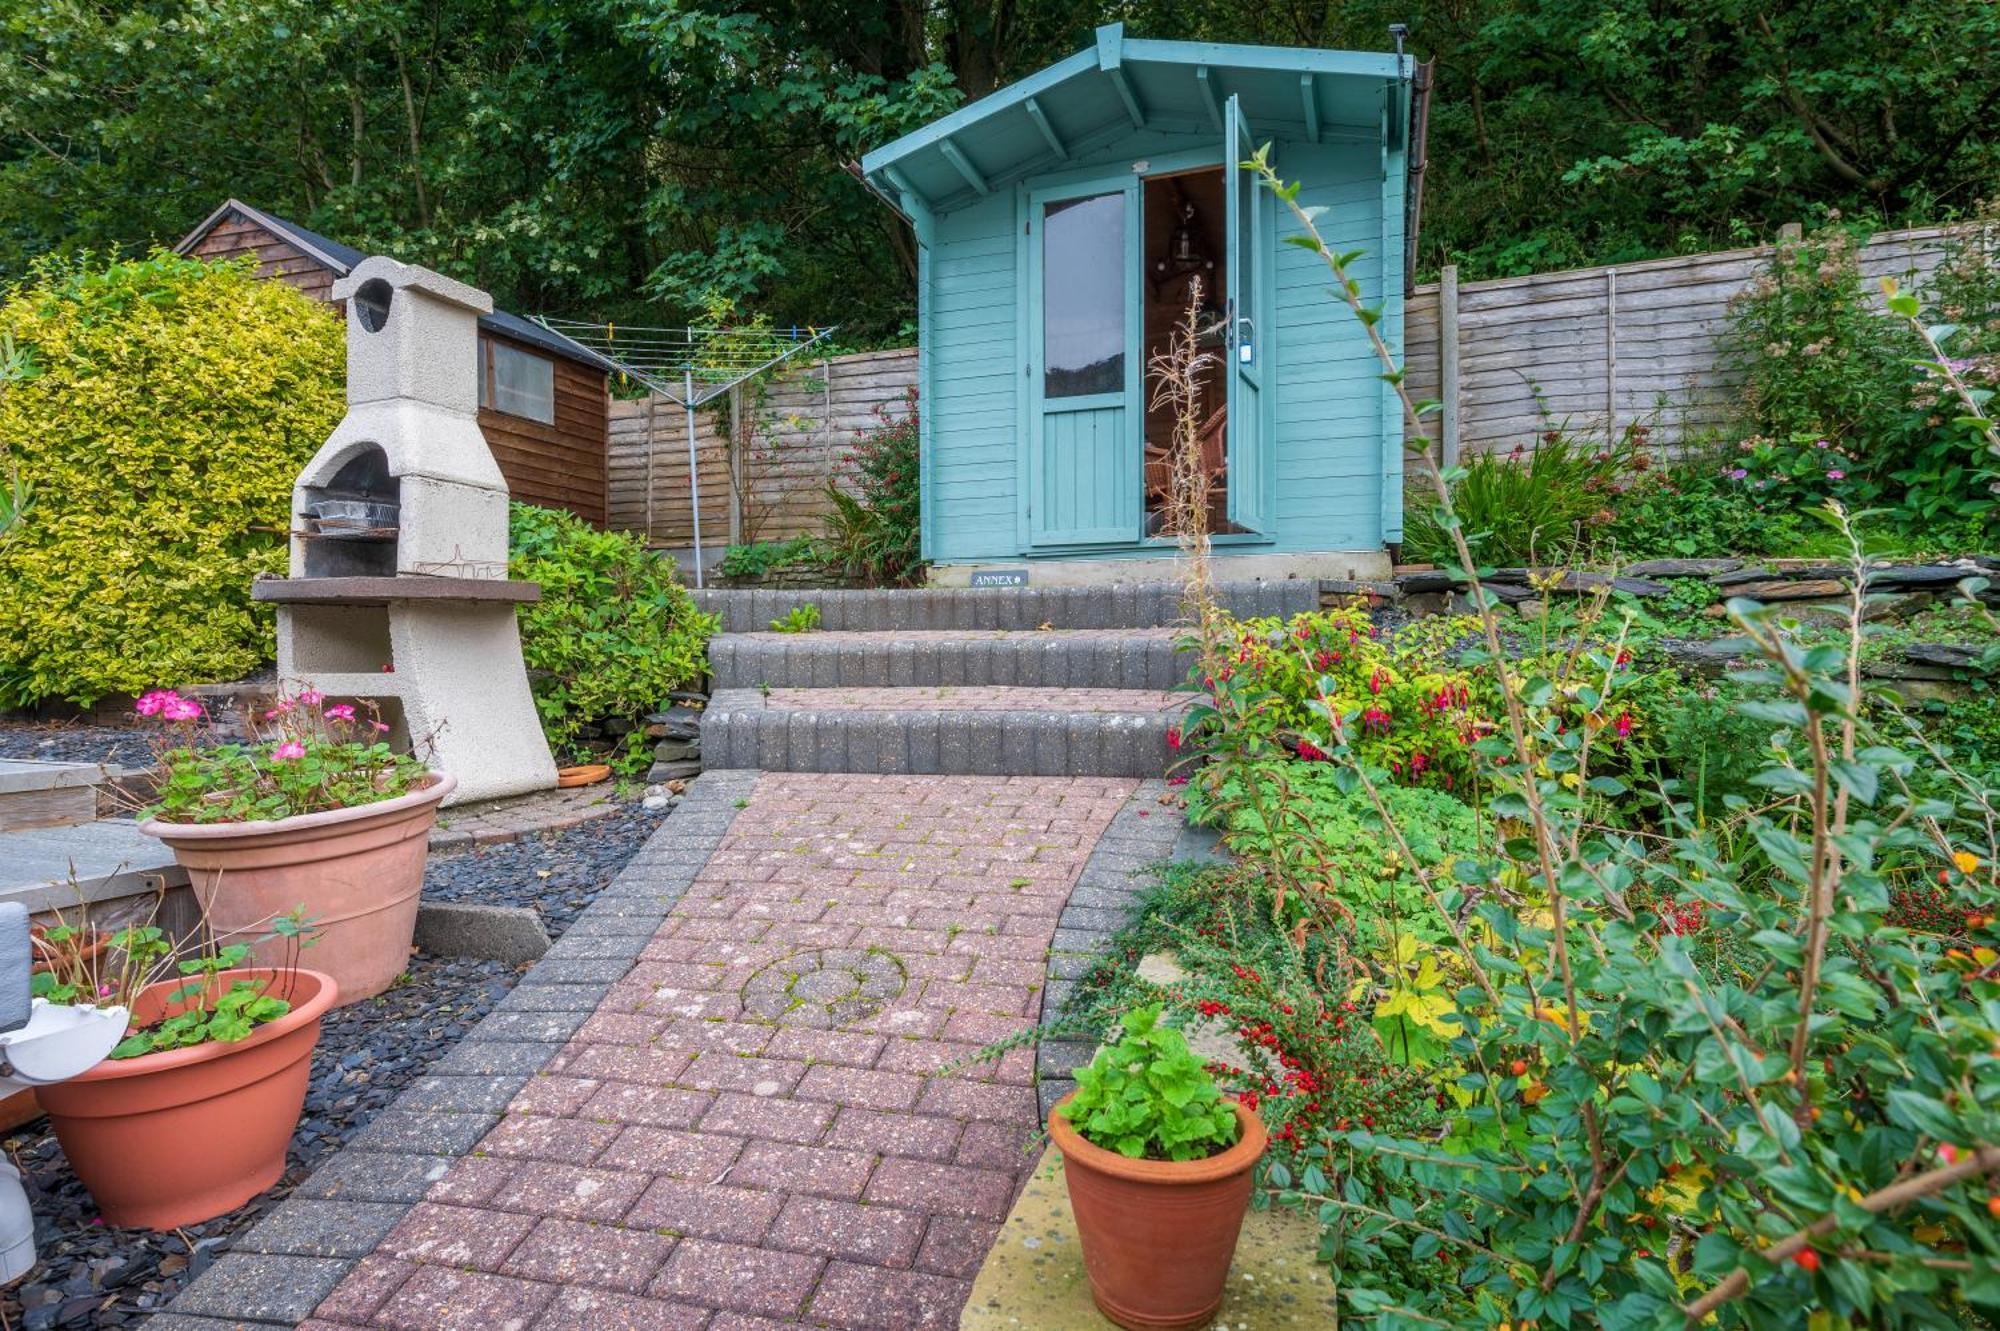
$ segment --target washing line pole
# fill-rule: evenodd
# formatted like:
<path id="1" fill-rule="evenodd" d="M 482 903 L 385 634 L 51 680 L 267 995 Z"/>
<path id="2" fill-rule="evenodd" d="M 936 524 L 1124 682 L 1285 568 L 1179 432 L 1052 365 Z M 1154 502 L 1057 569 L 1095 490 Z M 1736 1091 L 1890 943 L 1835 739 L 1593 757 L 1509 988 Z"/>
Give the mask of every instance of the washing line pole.
<path id="1" fill-rule="evenodd" d="M 705 587 L 705 572 L 703 565 L 699 489 L 697 463 L 697 427 L 692 369 L 686 369 L 684 373 L 684 383 L 690 487 L 691 497 L 695 576 L 697 590 Z"/>

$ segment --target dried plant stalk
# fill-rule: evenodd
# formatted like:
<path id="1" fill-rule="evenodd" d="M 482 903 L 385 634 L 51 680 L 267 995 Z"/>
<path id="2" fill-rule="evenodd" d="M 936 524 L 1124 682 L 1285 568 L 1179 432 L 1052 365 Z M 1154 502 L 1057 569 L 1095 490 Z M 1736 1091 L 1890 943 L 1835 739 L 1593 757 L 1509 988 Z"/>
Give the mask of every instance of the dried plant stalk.
<path id="1" fill-rule="evenodd" d="M 1164 349 L 1153 356 L 1148 366 L 1154 385 L 1151 407 L 1171 410 L 1174 421 L 1169 460 L 1169 489 L 1164 531 L 1176 538 L 1181 566 L 1184 614 L 1199 632 L 1205 658 L 1212 643 L 1217 614 L 1210 569 L 1208 520 L 1211 483 L 1200 436 L 1204 380 L 1215 358 L 1200 348 L 1202 284 L 1198 276 L 1190 284 L 1187 309 Z"/>

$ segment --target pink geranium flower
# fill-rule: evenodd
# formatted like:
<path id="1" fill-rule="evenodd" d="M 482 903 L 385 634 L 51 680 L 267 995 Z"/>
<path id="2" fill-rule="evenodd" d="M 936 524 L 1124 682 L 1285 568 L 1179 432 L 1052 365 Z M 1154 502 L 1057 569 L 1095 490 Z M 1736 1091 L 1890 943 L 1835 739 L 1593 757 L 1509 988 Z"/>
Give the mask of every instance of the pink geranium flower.
<path id="1" fill-rule="evenodd" d="M 334 720 L 350 721 L 355 718 L 355 710 L 353 706 L 346 704 L 340 704 L 325 708 L 324 714 L 326 718 Z"/>
<path id="2" fill-rule="evenodd" d="M 272 757 L 274 761 L 286 761 L 300 759 L 306 754 L 303 744 L 295 740 L 289 740 L 280 744 L 273 750 Z"/>
<path id="3" fill-rule="evenodd" d="M 153 716 L 161 713 L 169 701 L 178 700 L 178 694 L 171 690 L 153 690 L 139 697 L 134 705 L 134 710 L 138 715 Z"/>
<path id="4" fill-rule="evenodd" d="M 316 690 L 306 690 L 298 695 L 298 703 L 309 706 L 318 706 L 323 700 L 323 694 Z"/>
<path id="5" fill-rule="evenodd" d="M 1825 474 L 1829 480 L 1838 481 L 1844 479 L 1845 475 L 1844 471 L 1840 469 L 1831 469 Z"/>
<path id="6" fill-rule="evenodd" d="M 199 719 L 204 713 L 200 704 L 194 700 L 174 696 L 163 702 L 160 715 L 166 720 L 176 722 L 191 721 Z"/>

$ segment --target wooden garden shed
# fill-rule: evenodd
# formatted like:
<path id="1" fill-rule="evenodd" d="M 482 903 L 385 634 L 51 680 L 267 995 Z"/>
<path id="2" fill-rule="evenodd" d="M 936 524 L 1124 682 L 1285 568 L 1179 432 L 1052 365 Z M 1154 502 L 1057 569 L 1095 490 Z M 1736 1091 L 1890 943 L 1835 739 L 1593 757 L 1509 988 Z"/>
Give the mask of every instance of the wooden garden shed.
<path id="1" fill-rule="evenodd" d="M 607 518 L 607 455 L 609 436 L 608 362 L 572 340 L 517 315 L 497 310 L 478 319 L 479 427 L 516 500 L 567 509 L 601 527 Z M 331 301 L 332 284 L 366 257 L 361 251 L 233 198 L 224 202 L 177 244 L 177 252 L 212 259 L 250 258 L 262 276 L 281 280 L 318 299 Z"/>
<path id="2" fill-rule="evenodd" d="M 910 221 L 917 237 L 924 550 L 941 582 L 963 582 L 994 565 L 1023 570 L 1031 583 L 1099 580 L 1174 551 L 1163 529 L 1169 417 L 1154 409 L 1146 364 L 1184 312 L 1197 277 L 1216 355 L 1202 415 L 1206 455 L 1217 496 L 1210 518 L 1217 554 L 1231 557 L 1231 576 L 1367 576 L 1384 570 L 1386 547 L 1401 541 L 1403 430 L 1399 406 L 1355 317 L 1328 293 L 1328 273 L 1315 255 L 1285 242 L 1302 228 L 1242 161 L 1268 141 L 1279 174 L 1302 183 L 1299 203 L 1324 209 L 1317 222 L 1335 249 L 1366 252 L 1354 269 L 1393 349 L 1401 353 L 1411 63 L 1399 55 L 1132 39 L 1110 24 L 1089 48 L 866 155 L 862 178 Z"/>

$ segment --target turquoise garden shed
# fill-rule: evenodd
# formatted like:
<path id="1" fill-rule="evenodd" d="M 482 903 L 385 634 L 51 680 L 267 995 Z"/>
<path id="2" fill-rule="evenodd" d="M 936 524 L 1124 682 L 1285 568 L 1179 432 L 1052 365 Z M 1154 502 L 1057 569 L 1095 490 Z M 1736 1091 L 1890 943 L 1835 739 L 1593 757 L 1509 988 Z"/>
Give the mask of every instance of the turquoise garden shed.
<path id="1" fill-rule="evenodd" d="M 946 583 L 1001 565 L 1037 583 L 1101 579 L 1120 562 L 1172 555 L 1164 526 L 1171 416 L 1154 408 L 1146 367 L 1187 308 L 1198 278 L 1216 356 L 1201 415 L 1204 458 L 1216 494 L 1209 527 L 1236 575 L 1364 576 L 1380 572 L 1401 535 L 1403 418 L 1357 319 L 1329 293 L 1329 273 L 1312 252 L 1284 242 L 1301 227 L 1242 161 L 1267 142 L 1279 175 L 1302 184 L 1298 202 L 1323 207 L 1317 223 L 1335 249 L 1365 252 L 1355 272 L 1398 357 L 1401 346 L 1411 64 L 1400 55 L 1131 39 L 1118 24 L 1098 29 L 1095 45 L 866 155 L 861 175 L 911 222 L 917 238 L 924 551 Z"/>

